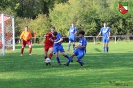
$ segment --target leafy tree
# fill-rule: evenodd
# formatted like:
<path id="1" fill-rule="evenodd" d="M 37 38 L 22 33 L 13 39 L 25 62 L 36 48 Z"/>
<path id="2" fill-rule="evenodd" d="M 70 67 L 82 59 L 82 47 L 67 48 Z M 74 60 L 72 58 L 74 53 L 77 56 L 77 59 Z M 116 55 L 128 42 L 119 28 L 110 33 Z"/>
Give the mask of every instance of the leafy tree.
<path id="1" fill-rule="evenodd" d="M 31 20 L 31 22 L 29 24 L 30 31 L 31 29 L 32 31 L 37 33 L 37 36 L 43 36 L 47 33 L 46 32 L 50 31 L 50 21 L 47 17 L 46 15 L 40 14 L 36 17 L 36 19 L 35 20 Z"/>

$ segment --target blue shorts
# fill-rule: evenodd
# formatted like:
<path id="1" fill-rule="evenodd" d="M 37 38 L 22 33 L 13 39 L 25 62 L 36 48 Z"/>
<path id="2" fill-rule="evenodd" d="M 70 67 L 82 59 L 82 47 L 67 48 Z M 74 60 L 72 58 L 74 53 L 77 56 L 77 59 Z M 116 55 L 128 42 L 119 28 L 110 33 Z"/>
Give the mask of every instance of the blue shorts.
<path id="1" fill-rule="evenodd" d="M 103 38 L 103 43 L 109 43 L 109 39 L 107 38 Z"/>
<path id="2" fill-rule="evenodd" d="M 77 56 L 77 59 L 81 59 L 85 54 L 85 51 L 81 51 L 83 50 L 76 49 L 76 51 L 75 49 L 73 53 Z"/>
<path id="3" fill-rule="evenodd" d="M 54 54 L 60 52 L 58 51 L 63 52 L 65 52 L 63 46 L 62 45 L 58 45 L 53 47 L 55 49 L 53 50 Z"/>
<path id="4" fill-rule="evenodd" d="M 72 42 L 76 42 L 76 37 L 69 37 L 69 41 Z"/>

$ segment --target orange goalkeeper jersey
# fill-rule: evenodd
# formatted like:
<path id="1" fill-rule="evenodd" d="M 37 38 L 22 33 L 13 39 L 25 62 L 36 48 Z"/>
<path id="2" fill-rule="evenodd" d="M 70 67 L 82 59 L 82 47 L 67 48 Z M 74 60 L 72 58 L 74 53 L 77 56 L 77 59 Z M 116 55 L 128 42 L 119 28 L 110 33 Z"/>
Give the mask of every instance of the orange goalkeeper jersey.
<path id="1" fill-rule="evenodd" d="M 27 31 L 23 31 L 20 36 L 20 39 L 22 39 L 26 41 L 31 39 L 32 37 L 32 35 L 30 31 L 29 30 Z"/>

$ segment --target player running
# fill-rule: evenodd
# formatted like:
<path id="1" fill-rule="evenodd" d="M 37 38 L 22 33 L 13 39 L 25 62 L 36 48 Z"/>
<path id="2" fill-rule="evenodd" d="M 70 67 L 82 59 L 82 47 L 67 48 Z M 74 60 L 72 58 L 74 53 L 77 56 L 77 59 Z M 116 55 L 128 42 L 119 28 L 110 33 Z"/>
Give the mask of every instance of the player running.
<path id="1" fill-rule="evenodd" d="M 59 65 L 61 65 L 60 59 L 58 54 L 59 50 L 61 54 L 68 59 L 68 62 L 70 62 L 70 59 L 68 55 L 66 54 L 65 53 L 65 52 L 62 45 L 63 38 L 62 37 L 60 34 L 61 33 L 53 32 L 55 33 L 53 33 L 55 37 L 56 35 L 56 39 L 54 41 L 54 54 L 56 55 L 56 59 Z"/>
<path id="2" fill-rule="evenodd" d="M 51 27 L 51 32 L 46 33 L 45 37 L 44 46 L 44 59 L 48 58 L 51 59 L 53 55 L 53 48 L 54 40 L 55 38 L 53 34 L 55 30 L 55 27 Z M 51 65 L 50 61 L 49 63 L 46 63 L 46 65 Z M 48 51 L 50 51 L 49 57 L 48 55 Z"/>
<path id="3" fill-rule="evenodd" d="M 103 52 L 108 52 L 109 48 L 108 45 L 110 37 L 110 28 L 106 26 L 106 23 L 102 24 L 105 26 L 103 27 L 102 27 L 97 37 L 95 38 L 98 38 L 102 33 L 103 45 Z"/>
<path id="4" fill-rule="evenodd" d="M 74 51 L 75 43 L 76 39 L 77 29 L 74 25 L 74 23 L 72 23 L 72 25 L 69 29 L 68 36 L 69 34 L 69 40 L 68 49 L 69 52 L 70 48 L 72 42 L 73 44 L 73 49 Z"/>
<path id="5" fill-rule="evenodd" d="M 86 50 L 87 42 L 86 38 L 84 38 L 85 31 L 84 33 L 84 31 L 80 31 L 79 34 L 79 43 L 76 47 L 75 45 L 75 49 L 73 53 L 70 58 L 72 60 L 73 57 L 76 56 L 77 56 L 77 61 L 82 67 L 84 64 L 82 60 L 81 60 L 84 56 L 86 54 Z M 69 66 L 70 61 L 69 61 L 64 65 Z"/>
<path id="6" fill-rule="evenodd" d="M 22 32 L 20 36 L 20 37 L 22 44 L 21 52 L 21 56 L 23 56 L 24 48 L 26 45 L 27 43 L 29 46 L 29 55 L 33 55 L 31 54 L 32 50 L 32 46 L 31 41 L 32 35 L 28 28 L 28 26 L 25 26 L 25 31 Z"/>

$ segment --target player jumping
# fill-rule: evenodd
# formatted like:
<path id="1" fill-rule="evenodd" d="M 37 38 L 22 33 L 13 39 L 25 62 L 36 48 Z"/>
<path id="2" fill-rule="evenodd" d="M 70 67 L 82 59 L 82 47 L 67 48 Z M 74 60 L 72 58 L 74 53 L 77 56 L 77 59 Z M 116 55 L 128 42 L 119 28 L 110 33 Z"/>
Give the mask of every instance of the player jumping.
<path id="1" fill-rule="evenodd" d="M 51 59 L 53 55 L 53 48 L 54 40 L 55 38 L 53 34 L 55 30 L 55 27 L 51 27 L 51 32 L 49 32 L 45 35 L 44 48 L 44 58 L 45 60 L 48 56 L 49 59 Z M 49 63 L 46 63 L 46 65 L 51 65 L 50 61 Z M 48 51 L 50 51 L 49 57 L 48 55 Z"/>
<path id="2" fill-rule="evenodd" d="M 77 56 L 77 61 L 82 67 L 84 64 L 81 59 L 83 58 L 86 53 L 86 49 L 87 43 L 86 37 L 85 39 L 84 36 L 85 32 L 84 31 L 80 31 L 79 34 L 79 43 L 76 47 L 75 45 L 75 49 L 73 53 L 70 58 L 72 60 L 73 57 L 76 56 Z M 69 61 L 64 65 L 69 66 L 70 61 Z"/>
<path id="3" fill-rule="evenodd" d="M 59 33 L 55 32 L 53 33 L 55 37 L 56 35 L 56 39 L 54 41 L 54 54 L 56 55 L 56 59 L 59 65 L 61 65 L 60 59 L 58 54 L 59 50 L 61 54 L 68 59 L 68 62 L 70 62 L 70 59 L 68 55 L 66 54 L 65 53 L 65 52 L 62 45 L 63 38 L 62 37 Z"/>
<path id="4" fill-rule="evenodd" d="M 109 48 L 108 45 L 110 37 L 110 28 L 106 26 L 106 23 L 104 23 L 104 27 L 102 27 L 97 37 L 95 38 L 98 38 L 102 33 L 103 45 L 103 52 L 108 52 Z"/>
<path id="5" fill-rule="evenodd" d="M 33 55 L 31 54 L 32 50 L 32 46 L 31 41 L 32 35 L 28 28 L 28 26 L 25 26 L 25 31 L 22 32 L 20 36 L 20 37 L 22 44 L 21 52 L 21 56 L 23 56 L 24 48 L 26 45 L 27 43 L 29 46 L 29 55 Z"/>
<path id="6" fill-rule="evenodd" d="M 69 52 L 70 48 L 72 42 L 73 44 L 73 50 L 75 46 L 76 36 L 77 30 L 75 26 L 74 27 L 74 23 L 72 23 L 72 25 L 69 29 L 68 36 L 69 34 L 69 40 L 68 49 Z"/>

